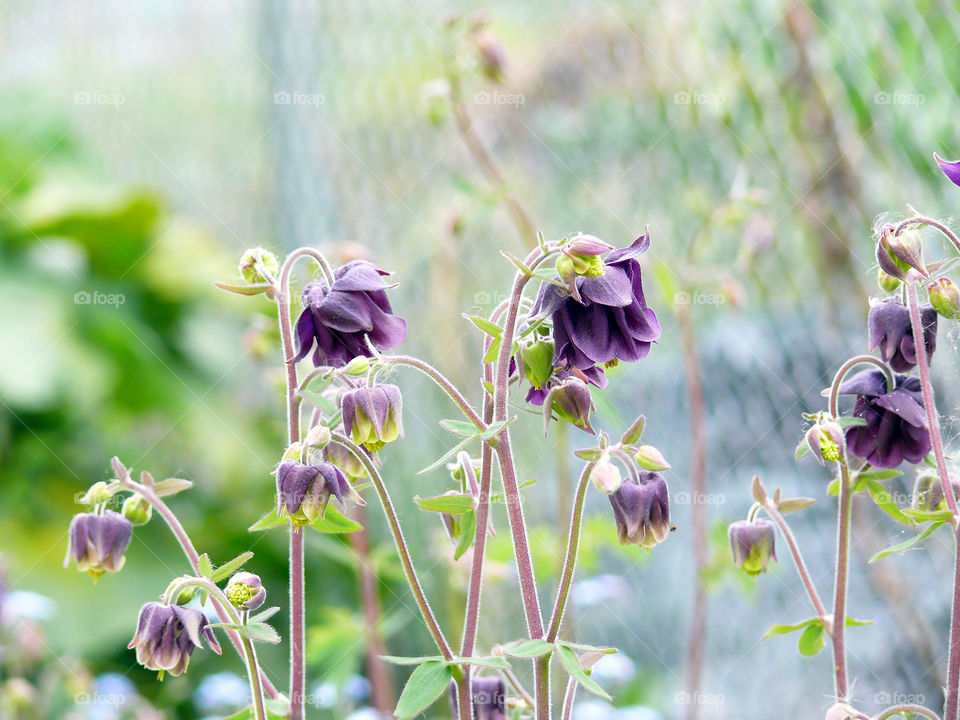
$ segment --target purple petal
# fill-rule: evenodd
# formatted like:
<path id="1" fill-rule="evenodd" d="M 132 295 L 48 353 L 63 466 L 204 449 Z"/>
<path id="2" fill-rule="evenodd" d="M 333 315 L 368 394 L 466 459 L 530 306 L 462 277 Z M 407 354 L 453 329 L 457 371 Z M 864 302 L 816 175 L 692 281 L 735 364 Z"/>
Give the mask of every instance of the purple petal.
<path id="1" fill-rule="evenodd" d="M 950 162 L 943 159 L 935 153 L 934 157 L 940 168 L 947 178 L 956 185 L 960 186 L 960 161 L 954 162 Z"/>

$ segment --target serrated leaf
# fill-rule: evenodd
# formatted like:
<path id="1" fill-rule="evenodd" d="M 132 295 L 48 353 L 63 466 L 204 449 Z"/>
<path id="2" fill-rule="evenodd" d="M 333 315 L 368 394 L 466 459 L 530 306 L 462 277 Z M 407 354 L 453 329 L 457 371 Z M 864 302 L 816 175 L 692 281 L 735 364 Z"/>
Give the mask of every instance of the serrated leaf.
<path id="1" fill-rule="evenodd" d="M 476 512 L 472 508 L 469 512 L 464 514 L 461 519 L 460 532 L 460 538 L 454 553 L 454 560 L 460 559 L 472 545 L 475 539 L 477 524 Z"/>
<path id="2" fill-rule="evenodd" d="M 495 339 L 498 339 L 502 337 L 502 328 L 490 321 L 484 318 L 478 316 L 465 314 L 464 317 L 471 321 L 473 324 L 485 333 Z"/>
<path id="3" fill-rule="evenodd" d="M 438 421 L 442 428 L 455 435 L 462 437 L 471 437 L 477 435 L 479 429 L 471 422 L 445 419 Z"/>
<path id="4" fill-rule="evenodd" d="M 780 501 L 778 508 L 782 514 L 787 514 L 801 510 L 815 504 L 815 500 L 812 498 L 807 498 L 790 498 Z"/>
<path id="5" fill-rule="evenodd" d="M 771 626 L 764 635 L 762 639 L 765 640 L 770 637 L 787 634 L 810 627 L 811 626 L 822 622 L 820 618 L 814 618 L 795 624 L 779 624 Z"/>
<path id="6" fill-rule="evenodd" d="M 879 482 L 867 479 L 860 479 L 866 486 L 869 493 L 878 507 L 882 509 L 895 519 L 907 525 L 913 525 L 916 523 L 908 516 L 896 505 L 890 492 Z"/>
<path id="7" fill-rule="evenodd" d="M 186 479 L 176 478 L 167 478 L 154 484 L 153 488 L 155 493 L 159 497 L 170 496 L 191 488 L 194 483 Z"/>
<path id="8" fill-rule="evenodd" d="M 269 512 L 262 517 L 255 523 L 248 528 L 248 532 L 257 532 L 269 529 L 287 523 L 287 518 L 278 517 L 277 512 L 274 510 Z"/>
<path id="9" fill-rule="evenodd" d="M 213 572 L 211 578 L 216 584 L 227 578 L 240 568 L 254 556 L 253 552 L 248 551 L 244 553 L 216 568 Z"/>
<path id="10" fill-rule="evenodd" d="M 255 623 L 249 623 L 237 630 L 246 637 L 256 642 L 265 642 L 271 644 L 279 644 L 281 641 L 281 637 L 273 627 L 265 623 L 259 622 Z"/>
<path id="11" fill-rule="evenodd" d="M 605 690 L 590 677 L 586 673 L 582 668 L 579 660 L 576 654 L 571 648 L 564 645 L 557 645 L 557 656 L 563 666 L 571 676 L 587 690 L 609 701 L 613 700 Z"/>
<path id="12" fill-rule="evenodd" d="M 219 289 L 236 294 L 247 296 L 253 296 L 265 292 L 273 287 L 268 283 L 245 284 L 233 283 L 229 283 L 221 281 L 215 281 L 214 284 Z"/>
<path id="13" fill-rule="evenodd" d="M 504 657 L 496 656 L 476 656 L 468 658 L 462 657 L 455 657 L 446 663 L 449 665 L 460 665 L 464 664 L 496 669 L 510 669 L 510 664 Z"/>
<path id="14" fill-rule="evenodd" d="M 308 526 L 325 534 L 344 534 L 357 532 L 363 529 L 361 524 L 347 517 L 331 502 L 326 508 L 323 517 L 319 518 Z"/>
<path id="15" fill-rule="evenodd" d="M 441 695 L 445 693 L 452 678 L 452 671 L 450 667 L 442 662 L 434 661 L 429 661 L 417 667 L 409 677 L 399 699 L 395 712 L 398 720 L 408 720 L 418 715 L 435 702 Z"/>
<path id="16" fill-rule="evenodd" d="M 542 639 L 528 639 L 530 640 L 519 641 L 505 645 L 502 649 L 505 654 L 513 657 L 528 658 L 532 658 L 539 657 L 554 650 L 554 645 Z"/>
<path id="17" fill-rule="evenodd" d="M 201 575 L 206 578 L 211 578 L 213 574 L 213 568 L 209 557 L 205 552 L 198 557 L 198 570 Z"/>
<path id="18" fill-rule="evenodd" d="M 282 609 L 278 606 L 273 606 L 249 617 L 248 622 L 255 623 L 259 622 L 261 623 L 266 621 Z"/>
<path id="19" fill-rule="evenodd" d="M 821 623 L 817 623 L 806 628 L 798 640 L 798 651 L 805 657 L 812 657 L 819 653 L 823 648 L 825 643 L 825 636 L 824 629 Z"/>
<path id="20" fill-rule="evenodd" d="M 437 512 L 455 514 L 462 514 L 473 510 L 476 502 L 472 496 L 465 494 L 459 494 L 449 495 L 445 495 L 423 498 L 416 496 L 414 499 L 415 503 L 423 510 L 433 512 Z"/>
<path id="21" fill-rule="evenodd" d="M 629 445 L 638 442 L 641 438 L 645 424 L 645 416 L 641 414 L 624 434 L 621 440 L 621 444 Z"/>
<path id="22" fill-rule="evenodd" d="M 869 562 L 872 563 L 887 556 L 903 552 L 910 549 L 924 540 L 945 523 L 941 522 L 935 522 L 927 526 L 923 531 L 911 538 L 905 541 L 889 547 L 877 553 L 870 558 Z"/>
<path id="23" fill-rule="evenodd" d="M 380 658 L 381 659 L 392 664 L 401 666 L 408 665 L 419 665 L 426 662 L 435 661 L 443 662 L 443 657 L 438 655 L 430 656 L 409 657 L 399 656 L 381 655 Z"/>

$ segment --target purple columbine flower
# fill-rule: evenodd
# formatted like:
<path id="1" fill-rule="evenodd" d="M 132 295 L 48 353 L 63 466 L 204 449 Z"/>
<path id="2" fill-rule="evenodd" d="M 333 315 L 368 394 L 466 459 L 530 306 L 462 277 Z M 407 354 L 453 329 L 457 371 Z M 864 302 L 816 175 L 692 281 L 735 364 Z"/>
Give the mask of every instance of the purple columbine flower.
<path id="1" fill-rule="evenodd" d="M 278 516 L 282 517 L 286 513 L 297 526 L 309 524 L 323 517 L 331 494 L 343 505 L 345 496 L 349 496 L 360 504 L 364 504 L 362 499 L 351 486 L 342 471 L 331 463 L 325 461 L 311 466 L 295 461 L 284 461 L 278 468 L 276 475 L 278 498 Z"/>
<path id="2" fill-rule="evenodd" d="M 872 305 L 869 313 L 870 347 L 875 348 L 879 347 L 881 356 L 896 372 L 907 372 L 917 365 L 917 356 L 909 309 L 898 300 L 892 299 Z M 937 313 L 931 304 L 920 305 L 920 311 L 924 342 L 929 360 L 936 348 L 937 322 Z"/>
<path id="3" fill-rule="evenodd" d="M 731 546 L 734 564 L 750 575 L 754 576 L 766 571 L 768 563 L 771 559 L 776 561 L 775 547 L 776 531 L 774 522 L 764 519 L 756 519 L 752 521 L 743 520 L 732 523 L 729 527 L 728 534 Z"/>
<path id="4" fill-rule="evenodd" d="M 316 343 L 312 359 L 314 365 L 340 367 L 359 356 L 372 356 L 365 340 L 366 335 L 377 350 L 386 350 L 396 348 L 406 338 L 406 322 L 394 315 L 385 291 L 391 287 L 381 277 L 388 274 L 367 261 L 355 260 L 337 269 L 332 289 L 324 281 L 307 283 L 302 294 L 304 308 L 297 322 L 297 348 L 296 361 L 302 360 Z"/>
<path id="5" fill-rule="evenodd" d="M 77 564 L 78 570 L 89 572 L 94 578 L 98 578 L 106 572 L 118 572 L 125 563 L 125 553 L 132 536 L 132 523 L 121 514 L 108 510 L 101 515 L 94 513 L 81 513 L 74 516 L 69 529 L 69 544 L 64 564 L 65 568 L 72 558 Z"/>
<path id="6" fill-rule="evenodd" d="M 892 390 L 888 389 L 884 373 L 880 369 L 862 371 L 843 383 L 839 389 L 840 394 L 857 395 L 853 416 L 864 419 L 867 425 L 855 425 L 846 430 L 847 450 L 854 455 L 865 459 L 877 468 L 887 469 L 898 467 L 904 460 L 919 464 L 931 449 L 931 441 L 926 413 L 924 409 L 920 379 L 904 375 L 896 374 L 896 387 Z"/>
<path id="7" fill-rule="evenodd" d="M 621 545 L 635 544 L 650 548 L 663 541 L 671 530 L 669 511 L 669 493 L 665 480 L 657 473 L 640 471 L 640 484 L 626 478 L 617 490 L 608 496 L 613 509 Z"/>
<path id="8" fill-rule="evenodd" d="M 473 677 L 471 681 L 473 716 L 475 720 L 506 720 L 506 685 L 501 677 Z M 449 694 L 453 716 L 457 715 L 456 699 L 457 685 L 452 681 L 449 686 Z"/>
<path id="9" fill-rule="evenodd" d="M 141 608 L 137 631 L 127 648 L 136 648 L 137 661 L 147 669 L 169 673 L 176 677 L 186 671 L 193 651 L 202 646 L 201 639 L 206 639 L 208 645 L 216 654 L 221 654 L 221 648 L 203 613 L 198 610 L 166 605 L 156 602 L 149 602 Z"/>
<path id="10" fill-rule="evenodd" d="M 580 301 L 567 291 L 551 283 L 543 283 L 533 313 L 552 315 L 555 346 L 553 363 L 562 369 L 575 368 L 584 373 L 590 381 L 601 388 L 607 383 L 599 364 L 612 364 L 619 360 L 636 361 L 646 356 L 652 343 L 660 337 L 661 329 L 654 311 L 647 307 L 642 287 L 640 263 L 635 259 L 649 247 L 649 234 L 644 234 L 629 247 L 613 251 L 604 260 L 604 273 L 595 277 L 579 275 L 574 280 Z"/>
<path id="11" fill-rule="evenodd" d="M 241 571 L 234 574 L 228 582 L 225 593 L 228 599 L 234 607 L 244 610 L 253 610 L 261 606 L 265 602 L 266 591 L 259 576 L 245 571 Z"/>
<path id="12" fill-rule="evenodd" d="M 934 157 L 940 168 L 947 178 L 956 185 L 960 186 L 960 161 L 954 162 L 947 161 L 945 160 L 935 153 Z"/>
<path id="13" fill-rule="evenodd" d="M 380 450 L 385 444 L 403 436 L 402 415 L 402 398 L 400 390 L 396 385 L 382 384 L 374 387 L 364 387 L 344 393 L 341 403 L 344 429 L 354 442 L 372 451 Z"/>
<path id="14" fill-rule="evenodd" d="M 532 388 L 527 399 L 536 404 L 542 404 L 544 419 L 544 434 L 546 435 L 550 420 L 554 414 L 560 419 L 566 421 L 591 434 L 597 434 L 590 423 L 590 416 L 595 408 L 588 385 L 584 381 L 565 372 L 556 375 L 541 392 Z M 541 400 L 541 393 L 545 393 Z"/>

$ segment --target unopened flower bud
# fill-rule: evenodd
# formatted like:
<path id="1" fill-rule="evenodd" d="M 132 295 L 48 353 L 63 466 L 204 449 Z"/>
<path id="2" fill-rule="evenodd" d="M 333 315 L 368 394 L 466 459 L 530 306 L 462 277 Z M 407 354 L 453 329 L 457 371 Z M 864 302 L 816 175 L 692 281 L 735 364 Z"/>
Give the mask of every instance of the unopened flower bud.
<path id="1" fill-rule="evenodd" d="M 852 707 L 845 703 L 836 703 L 827 710 L 824 720 L 852 720 L 858 717 L 859 713 Z"/>
<path id="2" fill-rule="evenodd" d="M 484 75 L 489 79 L 501 83 L 506 65 L 506 57 L 503 47 L 498 38 L 487 31 L 480 31 L 474 34 L 474 41 L 478 54 L 480 67 Z"/>
<path id="3" fill-rule="evenodd" d="M 349 479 L 355 481 L 363 479 L 368 477 L 368 473 L 362 462 L 351 452 L 338 443 L 331 443 L 324 448 L 323 455 L 325 460 L 340 468 Z"/>
<path id="4" fill-rule="evenodd" d="M 150 521 L 153 509 L 151 504 L 146 500 L 137 494 L 133 494 L 124 501 L 122 508 L 122 515 L 135 526 L 141 526 L 146 524 Z"/>
<path id="5" fill-rule="evenodd" d="M 930 470 L 918 473 L 913 490 L 912 503 L 913 509 L 924 512 L 933 512 L 947 507 L 943 491 L 943 485 L 936 471 Z M 956 499 L 960 500 L 960 481 L 951 478 L 954 495 Z"/>
<path id="6" fill-rule="evenodd" d="M 893 276 L 888 274 L 881 268 L 878 272 L 877 282 L 879 287 L 886 292 L 892 292 L 898 289 L 901 283 L 901 280 Z"/>
<path id="7" fill-rule="evenodd" d="M 282 462 L 300 459 L 303 448 L 302 443 L 297 442 L 288 446 L 281 459 Z"/>
<path id="8" fill-rule="evenodd" d="M 243 610 L 255 610 L 265 602 L 266 592 L 258 575 L 242 571 L 233 575 L 228 582 L 225 593 L 227 598 L 234 607 Z"/>
<path id="9" fill-rule="evenodd" d="M 554 344 L 551 340 L 539 339 L 531 343 L 525 343 L 520 346 L 517 357 L 521 371 L 535 389 L 543 389 L 549 381 L 553 373 Z"/>
<path id="10" fill-rule="evenodd" d="M 623 482 L 617 491 L 608 496 L 614 513 L 620 545 L 635 544 L 650 548 L 666 539 L 671 529 L 669 513 L 669 494 L 665 480 L 658 474 L 651 472 L 640 472 L 640 484 L 629 479 Z"/>
<path id="11" fill-rule="evenodd" d="M 942 277 L 935 280 L 928 288 L 928 294 L 929 302 L 941 316 L 954 320 L 960 319 L 960 291 L 950 278 Z"/>
<path id="12" fill-rule="evenodd" d="M 637 450 L 635 457 L 637 464 L 642 468 L 646 470 L 655 472 L 669 470 L 671 466 L 656 447 L 649 445 L 642 445 Z"/>
<path id="13" fill-rule="evenodd" d="M 387 443 L 392 442 L 403 435 L 402 416 L 402 396 L 397 385 L 383 384 L 372 387 L 365 387 L 347 392 L 342 399 L 343 424 L 346 432 L 354 442 L 372 451 L 377 451 Z"/>
<path id="14" fill-rule="evenodd" d="M 765 519 L 756 519 L 752 521 L 743 520 L 735 522 L 730 525 L 728 533 L 732 551 L 734 564 L 752 577 L 766 571 L 769 560 L 776 560 L 775 547 L 776 530 L 773 522 Z"/>
<path id="15" fill-rule="evenodd" d="M 79 502 L 85 505 L 94 506 L 109 502 L 112 496 L 112 492 L 108 488 L 108 483 L 103 481 L 99 481 L 90 486 L 90 487 L 84 495 L 80 498 Z"/>
<path id="16" fill-rule="evenodd" d="M 308 447 L 323 448 L 327 446 L 331 440 L 331 432 L 329 427 L 325 425 L 315 425 L 309 431 L 306 438 L 306 443 Z"/>
<path id="17" fill-rule="evenodd" d="M 880 244 L 892 260 L 894 265 L 900 270 L 900 275 L 892 271 L 880 260 L 884 253 L 878 248 L 878 260 L 882 269 L 889 274 L 900 279 L 904 278 L 907 271 L 912 268 L 926 276 L 926 272 L 922 255 L 922 244 L 919 232 L 915 230 L 906 230 L 896 235 L 889 226 L 882 234 Z"/>
<path id="18" fill-rule="evenodd" d="M 591 470 L 590 479 L 598 490 L 609 496 L 621 487 L 622 481 L 622 477 L 619 469 L 615 463 L 610 458 L 608 454 L 604 454 Z"/>
<path id="19" fill-rule="evenodd" d="M 813 455 L 822 466 L 824 461 L 837 462 L 841 460 L 844 443 L 844 434 L 842 428 L 834 421 L 816 422 L 807 432 L 805 439 Z"/>
<path id="20" fill-rule="evenodd" d="M 125 562 L 125 553 L 132 535 L 132 525 L 130 521 L 118 513 L 108 510 L 101 515 L 94 513 L 83 513 L 75 515 L 70 525 L 68 550 L 64 563 L 65 568 L 72 558 L 80 571 L 88 571 L 95 579 L 107 572 L 118 572 Z"/>
<path id="21" fill-rule="evenodd" d="M 141 607 L 137 631 L 127 648 L 136 648 L 137 661 L 148 669 L 168 673 L 177 677 L 187 670 L 192 654 L 196 648 L 202 647 L 201 640 L 205 639 L 210 649 L 220 655 L 221 648 L 204 614 L 199 610 L 150 602 Z"/>
<path id="22" fill-rule="evenodd" d="M 278 261 L 275 255 L 261 247 L 249 249 L 243 254 L 238 267 L 239 272 L 246 281 L 251 284 L 268 282 L 278 277 L 280 268 Z M 261 269 L 269 273 L 270 278 L 263 276 Z"/>
<path id="23" fill-rule="evenodd" d="M 367 373 L 370 368 L 370 362 L 368 357 L 360 355 L 354 358 L 344 367 L 343 372 L 348 375 L 355 376 L 359 376 Z"/>
<path id="24" fill-rule="evenodd" d="M 551 388 L 546 397 L 543 404 L 545 435 L 551 418 L 553 414 L 560 418 L 590 433 L 595 434 L 590 422 L 590 416 L 594 409 L 592 398 L 589 388 L 583 381 L 576 377 L 570 376 Z"/>

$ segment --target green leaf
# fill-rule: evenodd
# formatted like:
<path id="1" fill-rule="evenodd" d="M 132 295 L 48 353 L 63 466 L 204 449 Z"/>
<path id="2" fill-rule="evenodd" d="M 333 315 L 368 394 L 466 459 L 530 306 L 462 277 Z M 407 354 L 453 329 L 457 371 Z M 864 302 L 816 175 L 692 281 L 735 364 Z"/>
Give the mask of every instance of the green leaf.
<path id="1" fill-rule="evenodd" d="M 167 478 L 154 484 L 153 488 L 155 493 L 159 497 L 170 496 L 191 488 L 193 484 L 191 481 L 179 478 Z"/>
<path id="2" fill-rule="evenodd" d="M 454 657 L 446 664 L 451 665 L 460 665 L 464 664 L 497 669 L 510 669 L 510 664 L 505 658 L 498 656 L 476 656 L 468 658 L 462 657 Z"/>
<path id="3" fill-rule="evenodd" d="M 579 659 L 573 650 L 565 645 L 557 645 L 557 656 L 562 664 L 569 674 L 581 684 L 587 690 L 609 701 L 613 699 L 593 679 L 588 676 L 581 666 Z"/>
<path id="4" fill-rule="evenodd" d="M 483 440 L 488 440 L 501 432 L 506 427 L 512 423 L 517 419 L 517 416 L 512 416 L 507 419 L 488 425 L 487 430 L 479 435 Z"/>
<path id="5" fill-rule="evenodd" d="M 579 458 L 586 461 L 593 461 L 597 460 L 602 456 L 603 452 L 600 448 L 587 448 L 580 450 L 575 450 L 574 454 Z"/>
<path id="6" fill-rule="evenodd" d="M 428 511 L 455 514 L 462 514 L 474 510 L 475 502 L 472 496 L 465 494 L 454 494 L 452 495 L 443 495 L 425 498 L 415 496 L 414 501 L 421 509 Z"/>
<path id="7" fill-rule="evenodd" d="M 892 517 L 900 522 L 909 525 L 913 525 L 916 523 L 908 516 L 896 505 L 890 492 L 881 484 L 874 480 L 861 478 L 858 484 L 864 483 L 875 503 Z"/>
<path id="8" fill-rule="evenodd" d="M 254 615 L 250 616 L 248 622 L 253 623 L 263 623 L 282 609 L 278 606 L 273 606 L 262 611 Z"/>
<path id="9" fill-rule="evenodd" d="M 498 339 L 502 337 L 502 329 L 494 323 L 488 320 L 478 316 L 464 314 L 464 317 L 471 321 L 474 325 L 487 334 L 495 339 Z"/>
<path id="10" fill-rule="evenodd" d="M 561 645 L 577 650 L 588 652 L 598 652 L 605 655 L 615 654 L 619 651 L 615 648 L 607 646 L 596 646 L 585 644 L 566 641 L 561 641 Z"/>
<path id="11" fill-rule="evenodd" d="M 492 363 L 498 358 L 501 342 L 500 338 L 496 338 L 490 345 L 482 360 L 484 364 Z M 491 394 L 493 394 L 493 390 L 490 390 Z"/>
<path id="12" fill-rule="evenodd" d="M 842 428 L 846 428 L 856 426 L 865 426 L 868 424 L 864 418 L 848 416 L 836 418 L 837 424 Z"/>
<path id="13" fill-rule="evenodd" d="M 952 518 L 952 512 L 948 509 L 934 510 L 928 511 L 918 510 L 911 508 L 906 508 L 903 512 L 918 522 L 949 522 Z"/>
<path id="14" fill-rule="evenodd" d="M 351 519 L 343 515 L 341 511 L 331 503 L 326 508 L 323 517 L 319 518 L 314 522 L 310 524 L 310 527 L 323 533 L 332 534 L 344 534 L 356 532 L 362 530 L 362 525 Z"/>
<path id="15" fill-rule="evenodd" d="M 782 514 L 786 514 L 798 511 L 815 504 L 815 500 L 811 498 L 790 498 L 780 501 L 778 508 Z"/>
<path id="16" fill-rule="evenodd" d="M 819 622 L 806 628 L 799 638 L 798 645 L 799 652 L 806 657 L 812 657 L 819 653 L 823 648 L 825 643 L 825 635 L 822 623 Z"/>
<path id="17" fill-rule="evenodd" d="M 219 289 L 236 294 L 247 296 L 253 296 L 264 292 L 272 287 L 269 283 L 243 284 L 228 283 L 221 281 L 215 281 L 214 284 Z"/>
<path id="18" fill-rule="evenodd" d="M 474 435 L 466 438 L 450 449 L 439 458 L 428 466 L 419 471 L 416 475 L 422 475 L 430 472 L 442 466 L 451 458 L 464 449 L 472 442 L 477 439 L 478 435 Z"/>
<path id="19" fill-rule="evenodd" d="M 475 539 L 477 523 L 476 513 L 472 508 L 469 512 L 464 514 L 461 520 L 460 535 L 459 541 L 454 553 L 454 559 L 456 560 L 463 556 L 467 550 L 471 547 Z"/>
<path id="20" fill-rule="evenodd" d="M 839 478 L 835 478 L 827 487 L 826 491 L 827 495 L 832 496 L 836 496 L 839 494 L 840 480 Z"/>
<path id="21" fill-rule="evenodd" d="M 213 568 L 209 557 L 206 552 L 198 557 L 198 570 L 201 575 L 206 578 L 212 578 L 213 574 Z"/>
<path id="22" fill-rule="evenodd" d="M 910 549 L 924 540 L 945 523 L 941 522 L 934 522 L 927 526 L 923 531 L 911 538 L 903 542 L 896 544 L 877 553 L 870 558 L 869 562 L 872 563 L 887 556 L 903 552 Z"/>
<path id="23" fill-rule="evenodd" d="M 902 475 L 902 471 L 894 469 L 885 469 L 881 470 L 872 470 L 865 472 L 859 473 L 855 476 L 858 480 L 877 481 L 884 481 L 892 479 Z"/>
<path id="24" fill-rule="evenodd" d="M 266 514 L 259 520 L 248 528 L 248 532 L 257 532 L 272 528 L 286 523 L 287 519 L 282 517 L 278 517 L 276 510 L 272 510 Z"/>
<path id="25" fill-rule="evenodd" d="M 503 646 L 503 652 L 507 655 L 514 657 L 527 658 L 533 658 L 541 656 L 553 650 L 554 646 L 553 644 L 541 639 L 528 639 L 530 640 L 517 641 Z"/>
<path id="26" fill-rule="evenodd" d="M 621 440 L 621 444 L 626 445 L 630 445 L 639 441 L 643 432 L 645 424 L 645 415 L 640 415 L 623 435 Z"/>
<path id="27" fill-rule="evenodd" d="M 764 640 L 772 636 L 788 634 L 800 630 L 804 629 L 821 622 L 820 618 L 815 618 L 796 624 L 781 624 L 771 626 L 762 638 Z"/>
<path id="28" fill-rule="evenodd" d="M 239 629 L 239 632 L 249 639 L 258 642 L 264 642 L 272 644 L 277 644 L 281 642 L 281 638 L 275 629 L 266 623 L 258 622 L 256 623 L 249 623 Z"/>
<path id="29" fill-rule="evenodd" d="M 437 700 L 446 691 L 452 676 L 452 669 L 441 661 L 428 661 L 415 669 L 408 679 L 399 699 L 395 713 L 400 720 L 408 720 L 418 715 Z"/>
<path id="30" fill-rule="evenodd" d="M 795 452 L 795 458 L 798 462 L 811 452 L 809 445 L 803 438 L 796 447 Z"/>
<path id="31" fill-rule="evenodd" d="M 520 260 L 507 251 L 501 250 L 501 254 L 513 264 L 524 274 L 528 276 L 533 276 L 535 273 Z"/>
<path id="32" fill-rule="evenodd" d="M 873 620 L 859 620 L 848 616 L 845 619 L 845 627 L 855 627 L 871 625 L 873 624 Z"/>
<path id="33" fill-rule="evenodd" d="M 420 665 L 426 662 L 436 661 L 443 662 L 443 657 L 438 655 L 432 656 L 407 657 L 401 656 L 380 655 L 380 659 L 395 665 Z"/>
<path id="34" fill-rule="evenodd" d="M 211 577 L 214 582 L 218 583 L 227 578 L 240 568 L 254 556 L 254 553 L 249 551 L 244 553 L 216 568 Z"/>
<path id="35" fill-rule="evenodd" d="M 337 407 L 329 400 L 318 392 L 308 388 L 306 388 L 298 392 L 315 406 L 324 412 L 331 415 L 337 412 Z"/>
<path id="36" fill-rule="evenodd" d="M 506 497 L 504 493 L 498 493 L 490 496 L 491 503 L 503 502 Z M 522 483 L 518 486 L 518 490 L 521 490 L 533 485 L 538 481 L 534 478 L 532 478 Z"/>
<path id="37" fill-rule="evenodd" d="M 438 422 L 444 429 L 453 434 L 462 437 L 471 437 L 477 435 L 479 429 L 471 422 L 445 419 Z"/>

